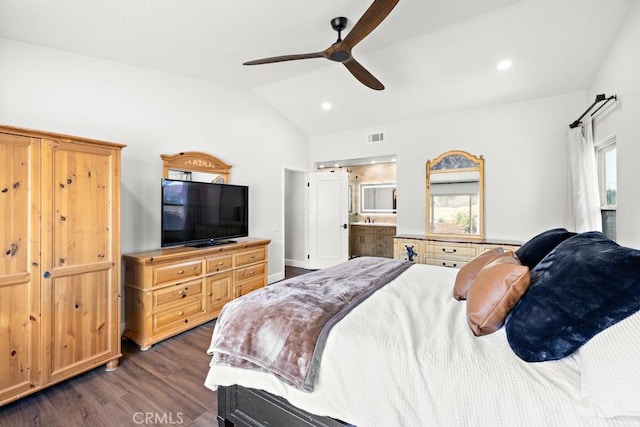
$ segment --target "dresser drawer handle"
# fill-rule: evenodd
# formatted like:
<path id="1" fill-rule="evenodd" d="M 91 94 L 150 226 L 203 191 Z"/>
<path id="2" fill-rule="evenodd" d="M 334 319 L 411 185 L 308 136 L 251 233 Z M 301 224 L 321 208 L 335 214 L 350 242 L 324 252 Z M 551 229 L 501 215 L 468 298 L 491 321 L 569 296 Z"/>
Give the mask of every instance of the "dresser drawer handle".
<path id="1" fill-rule="evenodd" d="M 445 262 L 444 262 L 441 264 L 445 267 L 453 268 L 457 267 L 457 264 L 456 263 L 448 264 Z"/>
<path id="2" fill-rule="evenodd" d="M 446 253 L 456 253 L 457 251 L 456 249 L 450 250 L 445 249 L 447 248 L 442 248 L 442 251 Z"/>
<path id="3" fill-rule="evenodd" d="M 253 259 L 255 258 L 255 255 L 252 255 L 248 258 Z"/>
<path id="4" fill-rule="evenodd" d="M 183 313 L 185 312 L 182 311 L 178 312 L 179 317 L 180 316 L 183 316 L 185 314 Z"/>
<path id="5" fill-rule="evenodd" d="M 254 271 L 252 270 L 248 272 L 250 273 L 248 274 L 253 275 L 254 273 Z"/>
<path id="6" fill-rule="evenodd" d="M 220 263 L 219 261 L 217 265 L 220 266 L 224 265 L 224 262 L 220 261 Z"/>
<path id="7" fill-rule="evenodd" d="M 182 274 L 184 274 L 184 270 L 179 270 L 177 273 L 181 275 Z"/>

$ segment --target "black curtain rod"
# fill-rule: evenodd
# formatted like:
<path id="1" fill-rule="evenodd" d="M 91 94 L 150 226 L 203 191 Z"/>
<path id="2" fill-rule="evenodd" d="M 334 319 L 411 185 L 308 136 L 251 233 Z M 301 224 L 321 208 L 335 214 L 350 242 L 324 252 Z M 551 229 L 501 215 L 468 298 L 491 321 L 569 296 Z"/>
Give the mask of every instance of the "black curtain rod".
<path id="1" fill-rule="evenodd" d="M 595 100 L 592 105 L 588 107 L 588 109 L 577 119 L 568 126 L 572 128 L 578 127 L 581 123 L 582 118 L 592 110 L 594 106 L 595 106 L 599 103 L 604 101 L 604 103 L 597 108 L 591 115 L 595 115 L 598 111 L 612 99 L 617 100 L 617 95 L 613 95 L 607 98 L 605 94 L 597 94 Z"/>

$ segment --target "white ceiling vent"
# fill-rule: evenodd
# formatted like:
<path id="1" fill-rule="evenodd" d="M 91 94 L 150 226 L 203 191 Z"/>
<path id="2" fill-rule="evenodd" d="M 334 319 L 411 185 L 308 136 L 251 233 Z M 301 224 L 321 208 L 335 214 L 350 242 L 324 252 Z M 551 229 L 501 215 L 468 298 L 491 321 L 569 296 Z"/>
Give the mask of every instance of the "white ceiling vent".
<path id="1" fill-rule="evenodd" d="M 372 133 L 367 135 L 367 142 L 370 143 L 380 143 L 384 141 L 384 132 L 375 132 L 377 133 Z"/>

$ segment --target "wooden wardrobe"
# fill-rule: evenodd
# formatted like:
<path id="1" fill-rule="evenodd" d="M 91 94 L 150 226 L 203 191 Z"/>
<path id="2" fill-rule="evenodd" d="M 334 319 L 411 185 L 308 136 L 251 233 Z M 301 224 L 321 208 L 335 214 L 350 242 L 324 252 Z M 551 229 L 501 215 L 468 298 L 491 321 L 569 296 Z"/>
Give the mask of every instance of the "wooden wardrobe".
<path id="1" fill-rule="evenodd" d="M 120 156 L 123 145 L 52 133 L 0 126 L 0 300 L 0 406 L 105 363 L 108 370 L 116 368 L 120 357 L 121 288 L 120 283 Z"/>

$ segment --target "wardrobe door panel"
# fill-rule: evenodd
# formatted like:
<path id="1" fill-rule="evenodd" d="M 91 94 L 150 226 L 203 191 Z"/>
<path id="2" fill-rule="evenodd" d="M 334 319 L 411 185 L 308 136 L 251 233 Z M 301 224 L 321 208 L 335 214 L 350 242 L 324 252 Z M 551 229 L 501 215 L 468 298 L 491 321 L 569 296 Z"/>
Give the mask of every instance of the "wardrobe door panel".
<path id="1" fill-rule="evenodd" d="M 45 372 L 55 381 L 91 366 L 100 364 L 111 355 L 119 354 L 119 290 L 116 265 L 118 249 L 114 247 L 112 236 L 119 226 L 114 206 L 118 206 L 115 188 L 119 187 L 119 180 L 112 174 L 116 167 L 111 163 L 117 161 L 114 151 L 107 148 L 56 141 L 45 141 L 43 152 L 43 175 L 49 178 L 43 192 L 44 208 L 43 259 L 46 283 L 43 287 L 43 318 L 50 319 L 43 327 L 43 342 L 51 343 L 44 357 Z"/>
<path id="2" fill-rule="evenodd" d="M 78 366 L 98 364 L 111 352 L 109 340 L 109 306 L 108 271 L 100 271 L 84 274 L 76 274 L 53 278 L 51 286 L 51 299 L 52 309 L 51 329 L 52 341 L 57 344 L 52 348 L 51 363 L 51 379 L 55 380 L 69 375 L 68 370 L 76 370 Z"/>
<path id="3" fill-rule="evenodd" d="M 68 147 L 61 145 L 53 149 L 52 211 L 53 215 L 51 223 L 53 227 L 53 251 L 52 255 L 54 268 L 66 268 L 74 266 L 88 266 L 106 261 L 111 262 L 109 250 L 110 240 L 110 224 L 111 216 L 108 208 L 111 204 L 110 179 L 110 150 L 93 149 L 86 151 L 80 151 L 81 147 Z"/>
<path id="4" fill-rule="evenodd" d="M 0 156 L 2 163 L 0 170 L 0 249 L 0 402 L 9 400 L 29 391 L 31 386 L 39 383 L 38 365 L 39 333 L 39 281 L 38 245 L 39 197 L 33 196 L 38 194 L 39 179 L 36 168 L 32 167 L 33 162 L 39 161 L 37 140 L 12 134 L 0 133 Z"/>

